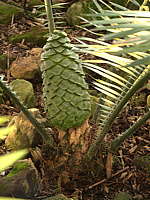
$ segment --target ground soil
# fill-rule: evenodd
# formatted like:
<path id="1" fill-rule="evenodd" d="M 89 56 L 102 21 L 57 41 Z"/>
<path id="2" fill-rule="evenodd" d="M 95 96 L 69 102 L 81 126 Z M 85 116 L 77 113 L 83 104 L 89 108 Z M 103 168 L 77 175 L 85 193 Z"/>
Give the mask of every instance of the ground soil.
<path id="1" fill-rule="evenodd" d="M 111 200 L 118 192 L 123 191 L 127 192 L 132 195 L 133 199 L 139 200 L 141 199 L 146 200 L 150 200 L 150 171 L 149 173 L 143 169 L 139 168 L 135 165 L 134 160 L 139 156 L 150 155 L 150 123 L 147 123 L 140 128 L 134 135 L 124 142 L 122 146 L 114 157 L 114 161 L 113 172 L 112 178 L 108 179 L 105 176 L 103 179 L 99 179 L 99 177 L 95 177 L 91 178 L 84 174 L 79 175 L 76 180 L 73 180 L 72 185 L 67 187 L 61 188 L 63 193 L 69 196 L 76 192 L 80 199 L 87 200 Z M 14 22 L 10 25 L 0 25 L 0 53 L 8 54 L 8 68 L 1 73 L 5 75 L 5 79 L 9 82 L 13 79 L 9 72 L 9 65 L 13 59 L 19 56 L 25 56 L 28 50 L 34 47 L 29 43 L 24 43 L 23 41 L 14 45 L 8 42 L 8 36 L 13 35 L 26 31 L 36 22 L 34 20 L 27 17 L 22 17 L 22 18 Z M 146 99 L 138 105 L 131 104 L 130 101 L 127 106 L 114 123 L 112 129 L 104 141 L 109 143 L 113 138 L 132 125 L 146 110 Z M 41 198 L 51 195 L 54 195 L 56 191 L 50 180 L 50 174 L 46 171 L 42 177 L 42 170 L 46 170 L 46 167 L 41 165 L 36 164 L 41 174 L 43 182 L 43 188 L 41 194 L 40 193 Z M 11 101 L 7 98 L 5 101 L 5 103 L 0 105 L 0 115 L 14 115 L 20 111 L 12 105 Z M 35 91 L 37 99 L 37 108 L 39 108 L 42 115 L 43 109 L 41 99 L 42 94 L 41 87 L 41 83 L 37 76 L 37 80 L 32 81 Z M 85 35 L 86 33 L 81 31 L 71 30 L 70 37 L 73 41 L 73 37 L 80 35 Z M 3 154 L 7 152 L 5 146 L 2 142 L 0 145 L 0 154 Z M 141 90 L 141 91 L 137 93 L 137 96 L 143 93 L 147 95 L 149 91 L 145 90 Z M 40 145 L 39 148 L 43 148 Z M 43 154 L 43 158 L 46 159 Z"/>

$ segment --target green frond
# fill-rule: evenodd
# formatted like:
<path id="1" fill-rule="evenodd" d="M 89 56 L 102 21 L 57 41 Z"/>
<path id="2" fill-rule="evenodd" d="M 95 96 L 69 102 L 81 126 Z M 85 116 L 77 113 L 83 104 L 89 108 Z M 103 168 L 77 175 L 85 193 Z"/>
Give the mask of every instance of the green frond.
<path id="1" fill-rule="evenodd" d="M 100 97 L 96 113 L 98 113 L 98 119 L 99 129 L 96 141 L 90 149 L 89 153 L 94 151 L 108 132 L 114 120 L 133 94 L 147 81 L 150 76 L 150 67 L 149 69 L 150 59 L 149 53 L 150 47 L 150 36 L 149 32 L 150 28 L 150 12 L 144 11 L 130 10 L 116 4 L 112 4 L 120 11 L 111 8 L 111 7 L 101 0 L 93 0 L 97 9 L 95 12 L 88 14 L 89 18 L 87 19 L 83 19 L 84 23 L 82 27 L 89 32 L 94 34 L 95 39 L 88 37 L 82 37 L 78 38 L 79 44 L 76 46 L 79 52 L 91 55 L 92 59 L 86 60 L 83 61 L 84 67 L 96 73 L 96 80 L 95 77 L 92 86 L 100 93 Z M 105 5 L 107 10 L 102 9 L 101 4 Z"/>

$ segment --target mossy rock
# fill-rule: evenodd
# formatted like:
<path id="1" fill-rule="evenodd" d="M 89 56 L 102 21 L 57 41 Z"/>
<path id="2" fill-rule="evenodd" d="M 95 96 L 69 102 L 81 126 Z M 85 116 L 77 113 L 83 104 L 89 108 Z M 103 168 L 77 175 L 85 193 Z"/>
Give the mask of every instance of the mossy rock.
<path id="1" fill-rule="evenodd" d="M 12 16 L 13 16 L 17 17 L 22 15 L 24 14 L 24 10 L 23 9 L 13 5 L 7 4 L 1 1 L 0 2 L 0 24 L 9 24 L 11 22 L 12 18 Z"/>
<path id="2" fill-rule="evenodd" d="M 132 197 L 126 192 L 122 192 L 118 193 L 115 197 L 114 200 L 132 200 Z"/>
<path id="3" fill-rule="evenodd" d="M 35 97 L 33 88 L 32 84 L 28 81 L 21 79 L 15 79 L 17 80 L 13 80 L 10 84 L 11 89 L 15 92 L 20 101 L 28 108 L 32 108 L 35 107 Z"/>
<path id="4" fill-rule="evenodd" d="M 7 56 L 3 54 L 1 54 L 0 57 L 0 72 L 5 69 L 7 68 Z"/>
<path id="5" fill-rule="evenodd" d="M 79 17 L 89 18 L 88 19 L 90 18 L 85 15 L 88 14 L 91 12 L 90 9 L 91 8 L 95 8 L 96 10 L 96 7 L 95 7 L 93 2 L 90 0 L 82 0 L 84 1 L 79 1 L 72 4 L 68 9 L 66 15 L 66 19 L 68 23 L 68 24 L 72 25 L 76 26 L 74 25 L 79 25 L 81 23 L 81 19 Z"/>
<path id="6" fill-rule="evenodd" d="M 47 30 L 43 29 L 40 27 L 33 27 L 31 30 L 22 34 L 17 34 L 10 37 L 9 36 L 9 41 L 14 44 L 21 42 L 23 39 L 25 42 L 29 42 L 32 46 L 38 45 L 36 46 L 41 47 L 46 43 L 47 39 L 46 35 L 48 32 Z"/>
<path id="7" fill-rule="evenodd" d="M 29 164 L 26 162 L 16 162 L 13 167 L 11 171 L 8 173 L 7 177 L 13 177 L 14 176 L 21 171 L 27 168 L 28 166 L 29 168 Z"/>
<path id="8" fill-rule="evenodd" d="M 12 197 L 12 196 L 21 199 L 19 198 L 28 199 L 33 199 L 38 193 L 41 187 L 41 180 L 38 174 L 38 172 L 33 163 L 31 159 L 26 159 L 28 160 L 21 160 L 16 163 L 13 168 L 7 176 L 1 177 L 0 182 L 0 194 L 1 196 Z"/>

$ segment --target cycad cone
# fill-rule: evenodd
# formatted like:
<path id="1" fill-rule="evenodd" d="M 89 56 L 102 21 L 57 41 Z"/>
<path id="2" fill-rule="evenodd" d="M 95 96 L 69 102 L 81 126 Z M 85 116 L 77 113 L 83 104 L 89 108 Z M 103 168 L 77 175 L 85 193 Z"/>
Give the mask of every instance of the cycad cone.
<path id="1" fill-rule="evenodd" d="M 70 41 L 67 36 L 66 33 L 58 31 L 54 31 L 51 37 L 47 40 L 47 44 L 43 47 L 44 51 L 41 58 L 42 62 L 41 68 L 43 81 L 43 93 L 45 105 L 45 110 L 47 114 L 47 117 L 49 121 L 51 126 L 58 128 L 62 130 L 67 130 L 67 129 L 80 126 L 90 115 L 91 107 L 90 97 L 87 91 L 88 87 L 84 79 L 84 73 L 80 62 L 77 54 L 73 51 L 73 47 L 70 43 Z"/>

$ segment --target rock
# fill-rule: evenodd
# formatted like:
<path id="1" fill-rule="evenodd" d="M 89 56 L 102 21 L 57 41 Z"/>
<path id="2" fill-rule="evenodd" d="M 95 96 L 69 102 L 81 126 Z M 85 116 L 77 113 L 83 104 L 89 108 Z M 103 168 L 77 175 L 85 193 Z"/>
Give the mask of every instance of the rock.
<path id="1" fill-rule="evenodd" d="M 32 84 L 28 81 L 21 79 L 15 79 L 17 80 L 13 80 L 10 84 L 11 89 L 16 93 L 16 95 L 22 104 L 28 108 L 32 108 L 35 107 L 36 101 L 35 103 L 35 99 L 34 90 Z"/>
<path id="2" fill-rule="evenodd" d="M 14 129 L 10 132 L 5 141 L 5 146 L 6 144 L 7 148 L 15 150 L 20 149 L 26 148 L 33 147 L 40 143 L 41 143 L 42 139 L 38 132 L 35 129 L 28 119 L 26 118 L 22 112 L 20 112 L 17 116 L 13 117 L 8 126 L 14 126 Z M 44 120 L 41 116 L 38 109 L 34 108 L 30 109 L 29 110 L 36 119 L 41 123 L 45 122 L 44 121 Z"/>
<path id="3" fill-rule="evenodd" d="M 5 54 L 1 54 L 0 57 L 0 72 L 6 69 L 7 67 L 7 56 Z"/>
<path id="4" fill-rule="evenodd" d="M 12 16 L 17 17 L 18 17 L 24 14 L 24 10 L 23 9 L 13 5 L 7 4 L 1 1 L 0 2 L 0 24 L 9 24 L 11 22 L 12 18 Z"/>
<path id="5" fill-rule="evenodd" d="M 43 47 L 43 46 L 46 42 L 47 41 L 47 37 L 44 36 L 49 32 L 47 30 L 42 27 L 36 26 L 34 27 L 32 27 L 31 30 L 28 31 L 24 33 L 20 34 L 16 34 L 9 37 L 9 42 L 11 42 L 13 44 L 20 43 L 23 39 L 25 44 L 26 43 L 30 42 L 28 43 L 30 43 L 30 45 L 36 46 L 35 45 L 39 47 Z"/>
<path id="6" fill-rule="evenodd" d="M 94 7 L 94 3 L 90 0 L 81 0 L 83 1 L 79 1 L 72 4 L 68 9 L 66 13 L 66 19 L 68 23 L 68 24 L 72 25 L 76 26 L 74 25 L 79 25 L 81 23 L 81 19 L 78 17 L 82 17 L 87 18 L 87 17 L 83 15 L 85 14 L 89 14 L 90 12 L 90 7 L 94 8 L 92 7 Z"/>
<path id="7" fill-rule="evenodd" d="M 121 192 L 119 193 L 118 193 L 114 199 L 115 200 L 132 200 L 132 197 L 126 192 Z"/>
<path id="8" fill-rule="evenodd" d="M 31 198 L 35 196 L 40 191 L 41 181 L 38 175 L 38 173 L 31 159 L 26 159 L 28 160 L 17 161 L 10 172 L 6 177 L 0 178 L 0 196 L 16 197 L 21 198 Z"/>
<path id="9" fill-rule="evenodd" d="M 10 70 L 11 74 L 14 78 L 20 79 L 24 79 L 29 80 L 34 79 L 36 75 L 40 72 L 40 56 L 42 49 L 40 48 L 33 48 L 30 53 L 30 54 L 32 54 L 27 57 L 20 57 L 14 61 L 12 62 Z"/>

